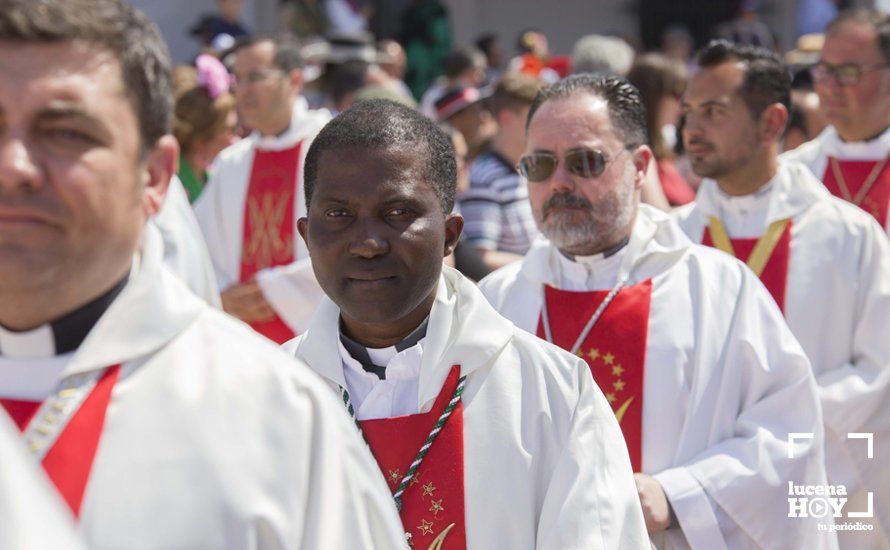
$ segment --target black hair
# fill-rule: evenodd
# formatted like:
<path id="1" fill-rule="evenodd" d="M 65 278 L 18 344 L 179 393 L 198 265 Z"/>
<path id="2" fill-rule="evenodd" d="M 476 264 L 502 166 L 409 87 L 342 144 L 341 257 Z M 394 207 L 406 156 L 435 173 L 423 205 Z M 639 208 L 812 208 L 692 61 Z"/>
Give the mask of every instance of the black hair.
<path id="1" fill-rule="evenodd" d="M 72 40 L 79 40 L 102 46 L 114 54 L 121 66 L 123 87 L 138 117 L 141 146 L 143 154 L 152 149 L 159 138 L 172 131 L 173 99 L 171 63 L 167 47 L 157 26 L 140 11 L 120 0 L 3 0 L 0 4 L 0 40 L 28 43 L 59 43 Z"/>
<path id="2" fill-rule="evenodd" d="M 424 155 L 425 167 L 424 179 L 432 186 L 440 202 L 444 213 L 449 214 L 453 207 L 457 173 L 454 149 L 451 138 L 431 120 L 409 107 L 389 100 L 373 99 L 359 101 L 329 122 L 319 133 L 312 143 L 305 159 L 304 178 L 304 190 L 307 208 L 310 204 L 316 181 L 322 153 L 347 148 L 383 149 L 396 148 L 410 149 Z"/>
<path id="3" fill-rule="evenodd" d="M 447 56 L 444 60 L 443 67 L 443 73 L 448 78 L 454 78 L 469 70 L 476 68 L 478 60 L 483 56 L 482 52 L 474 47 L 465 45 L 458 45 Z"/>
<path id="4" fill-rule="evenodd" d="M 603 98 L 607 103 L 610 118 L 613 124 L 620 132 L 627 149 L 632 150 L 647 143 L 646 120 L 646 112 L 639 91 L 623 77 L 598 75 L 587 73 L 583 73 L 570 76 L 542 89 L 537 95 L 530 109 L 525 128 L 528 128 L 535 113 L 547 101 L 568 98 L 579 95 L 587 94 Z"/>
<path id="5" fill-rule="evenodd" d="M 498 40 L 497 34 L 492 33 L 486 33 L 477 38 L 475 42 L 475 46 L 482 52 L 487 56 L 491 56 L 491 49 Z"/>
<path id="6" fill-rule="evenodd" d="M 791 111 L 791 87 L 792 81 L 789 69 L 777 54 L 764 48 L 730 43 L 724 40 L 714 40 L 699 51 L 696 57 L 698 65 L 702 68 L 710 68 L 730 61 L 743 62 L 745 74 L 738 91 L 753 117 L 757 117 L 770 105 L 780 103 Z"/>
<path id="7" fill-rule="evenodd" d="M 227 59 L 234 54 L 243 49 L 260 43 L 267 42 L 271 43 L 274 48 L 273 66 L 278 69 L 286 73 L 290 73 L 294 69 L 303 69 L 304 63 L 299 42 L 295 39 L 291 37 L 276 37 L 265 35 L 248 35 L 237 39 L 235 46 L 225 53 L 223 58 Z"/>

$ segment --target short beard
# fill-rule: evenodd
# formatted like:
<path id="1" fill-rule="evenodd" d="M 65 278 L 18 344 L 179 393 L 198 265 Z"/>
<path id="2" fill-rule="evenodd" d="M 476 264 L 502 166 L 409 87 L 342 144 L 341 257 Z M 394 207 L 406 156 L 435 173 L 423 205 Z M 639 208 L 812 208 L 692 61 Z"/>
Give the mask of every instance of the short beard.
<path id="1" fill-rule="evenodd" d="M 620 185 L 603 197 L 596 205 L 592 205 L 587 199 L 567 193 L 561 193 L 551 196 L 543 206 L 539 215 L 538 224 L 543 234 L 560 250 L 573 255 L 589 255 L 597 253 L 610 247 L 623 236 L 622 231 L 629 226 L 635 213 L 634 190 L 631 185 Z M 554 206 L 575 206 L 585 209 L 574 213 L 549 212 Z"/>

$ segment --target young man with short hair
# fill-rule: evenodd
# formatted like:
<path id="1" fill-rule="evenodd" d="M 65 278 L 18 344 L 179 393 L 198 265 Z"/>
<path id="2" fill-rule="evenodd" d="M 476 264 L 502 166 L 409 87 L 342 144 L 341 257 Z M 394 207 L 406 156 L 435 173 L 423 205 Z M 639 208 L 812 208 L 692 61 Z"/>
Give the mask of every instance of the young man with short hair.
<path id="1" fill-rule="evenodd" d="M 826 468 L 830 483 L 846 486 L 848 513 L 866 510 L 869 491 L 873 492 L 874 518 L 862 520 L 874 524 L 872 532 L 838 530 L 840 541 L 850 548 L 880 547 L 890 545 L 890 468 L 887 461 L 868 458 L 865 446 L 847 438 L 849 433 L 873 433 L 875 457 L 890 454 L 890 431 L 881 426 L 888 415 L 883 409 L 890 395 L 890 339 L 886 338 L 890 320 L 890 244 L 876 222 L 868 214 L 829 193 L 808 168 L 796 162 L 778 159 L 779 142 L 788 118 L 791 80 L 785 64 L 772 51 L 714 41 L 698 54 L 698 72 L 692 79 L 682 99 L 684 145 L 696 173 L 704 178 L 694 203 L 675 211 L 680 225 L 692 240 L 716 247 L 746 262 L 771 293 L 810 360 L 816 378 L 825 424 Z"/>

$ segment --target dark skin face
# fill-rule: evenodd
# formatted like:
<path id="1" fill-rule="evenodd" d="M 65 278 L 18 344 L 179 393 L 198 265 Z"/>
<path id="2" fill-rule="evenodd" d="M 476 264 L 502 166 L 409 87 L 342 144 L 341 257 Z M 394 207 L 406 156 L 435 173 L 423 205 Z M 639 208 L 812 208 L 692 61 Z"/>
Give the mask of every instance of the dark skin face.
<path id="1" fill-rule="evenodd" d="M 307 216 L 298 220 L 298 230 L 305 241 L 313 261 L 314 272 L 323 290 L 339 307 L 347 335 L 368 347 L 388 347 L 401 341 L 429 315 L 435 296 L 443 258 L 453 251 L 463 226 L 463 219 L 458 215 L 443 213 L 441 204 L 431 184 L 425 181 L 423 149 L 373 149 L 352 148 L 325 152 L 321 155 L 313 194 Z"/>

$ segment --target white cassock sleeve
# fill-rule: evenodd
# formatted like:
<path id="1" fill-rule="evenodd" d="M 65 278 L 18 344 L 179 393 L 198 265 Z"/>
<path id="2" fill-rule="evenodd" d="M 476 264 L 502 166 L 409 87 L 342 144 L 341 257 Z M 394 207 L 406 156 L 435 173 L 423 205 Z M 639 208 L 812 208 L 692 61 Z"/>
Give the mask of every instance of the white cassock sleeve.
<path id="1" fill-rule="evenodd" d="M 164 262 L 173 272 L 181 278 L 194 293 L 214 308 L 221 308 L 220 294 L 210 256 L 201 230 L 182 184 L 177 176 L 172 176 L 164 202 L 159 212 L 151 221 L 160 231 L 164 245 Z"/>
<path id="2" fill-rule="evenodd" d="M 221 200 L 217 195 L 225 191 L 221 188 L 226 183 L 219 174 L 224 167 L 217 166 L 221 163 L 218 156 L 209 170 L 209 177 L 201 194 L 193 205 L 194 211 L 200 229 L 204 237 L 219 290 L 224 291 L 237 281 L 225 263 L 234 253 L 231 249 L 236 244 L 227 242 L 226 236 L 232 232 L 224 230 L 225 217 L 221 209 Z"/>
<path id="3" fill-rule="evenodd" d="M 308 328 L 310 321 L 324 294 L 315 277 L 310 258 L 306 257 L 285 265 L 263 269 L 256 274 L 256 280 L 266 299 L 276 312 L 297 335 L 303 332 Z"/>
<path id="4" fill-rule="evenodd" d="M 318 391 L 303 394 L 316 403 L 304 408 L 299 418 L 293 419 L 309 443 L 304 464 L 294 464 L 294 468 L 306 469 L 300 476 L 308 481 L 301 508 L 307 516 L 294 519 L 296 525 L 304 525 L 299 548 L 317 549 L 398 549 L 407 547 L 406 539 L 391 494 L 375 461 L 345 409 L 332 392 L 319 381 Z M 284 548 L 278 540 L 261 541 L 259 548 Z M 274 531 L 270 530 L 268 536 L 274 536 Z"/>
<path id="5" fill-rule="evenodd" d="M 37 550 L 42 549 L 65 550 L 80 550 L 84 549 L 76 535 L 72 519 L 49 482 L 34 465 L 34 461 L 27 456 L 13 425 L 0 408 L 0 547 L 4 550 Z"/>
<path id="6" fill-rule="evenodd" d="M 861 246 L 859 253 L 859 279 L 848 283 L 858 287 L 856 309 L 856 322 L 853 338 L 852 361 L 822 374 L 817 378 L 826 426 L 846 440 L 846 433 L 856 432 L 869 423 L 879 411 L 885 414 L 888 401 L 888 388 L 890 384 L 890 355 L 888 351 L 890 328 L 887 323 L 890 306 L 890 244 L 881 231 L 877 223 L 868 225 L 865 237 L 857 241 Z"/>
<path id="7" fill-rule="evenodd" d="M 537 533 L 536 548 L 585 549 L 636 549 L 649 547 L 648 538 L 631 470 L 627 449 L 615 416 L 601 391 L 595 384 L 586 363 L 579 360 L 577 369 L 579 396 L 572 415 L 567 445 L 563 446 L 557 460 L 553 476 L 546 487 Z"/>
<path id="8" fill-rule="evenodd" d="M 680 465 L 653 475 L 664 489 L 687 540 L 693 548 L 725 548 L 724 534 L 741 529 L 752 540 L 769 546 L 770 541 L 795 541 L 803 548 L 821 548 L 832 543 L 818 531 L 814 518 L 788 518 L 788 483 L 825 485 L 822 421 L 815 383 L 809 362 L 767 291 L 751 272 L 744 268 L 743 279 L 737 296 L 725 296 L 728 304 L 708 304 L 732 309 L 732 318 L 718 362 L 712 368 L 723 370 L 719 375 L 710 377 L 706 387 L 692 388 L 721 403 L 718 418 L 690 419 L 686 428 L 702 430 L 701 438 L 709 442 L 704 451 L 680 461 Z M 788 433 L 814 433 L 814 439 L 799 441 L 794 447 L 794 458 L 789 458 Z M 718 440 L 707 433 L 709 427 L 716 431 L 731 432 L 735 436 Z"/>

